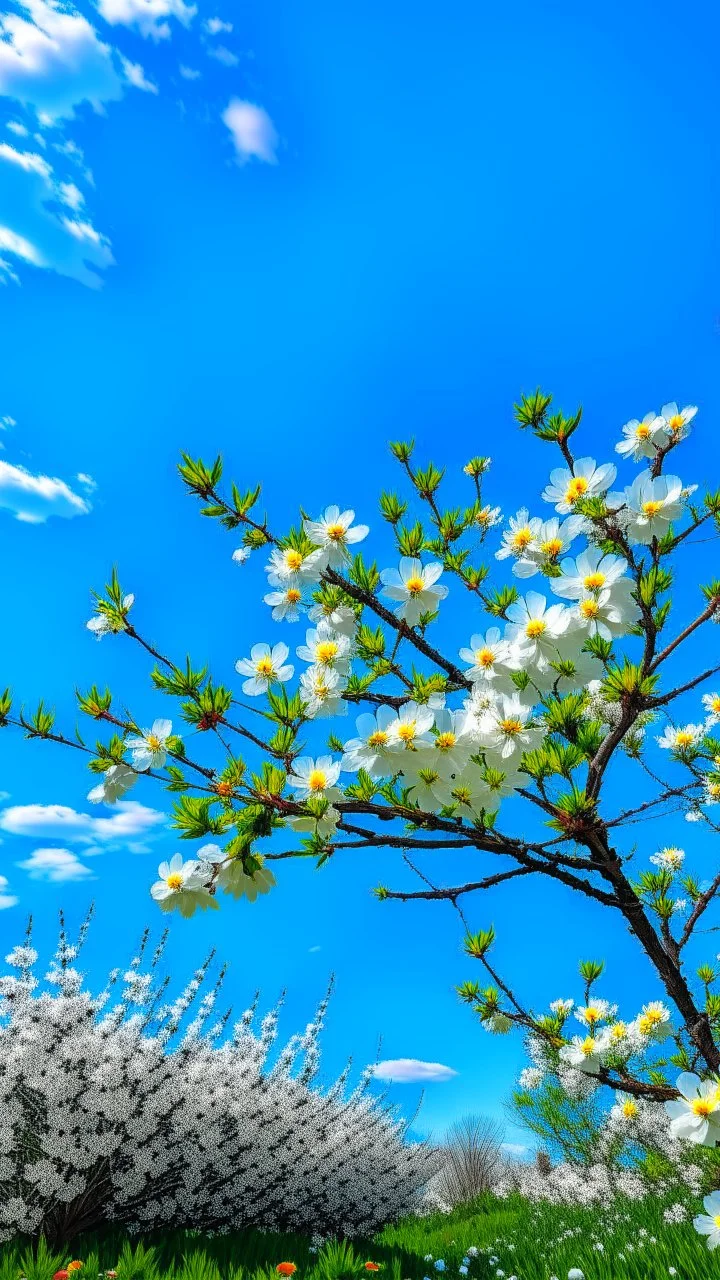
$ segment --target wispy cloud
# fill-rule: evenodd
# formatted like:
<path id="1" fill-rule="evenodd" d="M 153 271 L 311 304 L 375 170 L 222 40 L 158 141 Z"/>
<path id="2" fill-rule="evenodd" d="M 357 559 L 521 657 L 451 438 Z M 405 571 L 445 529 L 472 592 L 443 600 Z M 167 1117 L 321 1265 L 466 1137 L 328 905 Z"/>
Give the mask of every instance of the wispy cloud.
<path id="1" fill-rule="evenodd" d="M 3 196 L 0 218 L 0 253 L 11 255 L 27 266 L 49 268 L 94 288 L 101 284 L 100 272 L 114 263 L 109 243 L 94 227 L 86 214 L 78 217 L 78 210 L 83 202 L 77 186 L 59 180 L 53 167 L 37 152 L 23 151 L 7 143 L 0 143 L 0 180 Z M 0 275 L 12 278 L 14 271 L 7 267 Z"/>
<path id="2" fill-rule="evenodd" d="M 143 69 L 139 63 L 134 63 L 122 56 L 121 61 L 125 75 L 129 83 L 140 90 L 157 95 L 159 93 L 158 86 L 147 78 Z"/>
<path id="3" fill-rule="evenodd" d="M 59 804 L 36 804 L 12 806 L 0 811 L 0 830 L 13 835 L 45 839 L 60 839 L 66 842 L 93 845 L 135 840 L 148 834 L 165 824 L 166 818 L 164 814 L 134 801 L 121 801 L 115 807 L 111 818 L 99 818 Z"/>
<path id="4" fill-rule="evenodd" d="M 519 1158 L 529 1153 L 529 1149 L 526 1145 L 517 1143 L 510 1143 L 506 1142 L 501 1144 L 501 1149 L 508 1155 Z"/>
<path id="5" fill-rule="evenodd" d="M 222 45 L 217 46 L 211 47 L 207 50 L 209 56 L 227 67 L 235 67 L 240 64 L 238 56 L 226 47 Z"/>
<path id="6" fill-rule="evenodd" d="M 91 509 L 87 499 L 76 493 L 62 480 L 41 474 L 35 474 L 24 468 L 0 460 L 0 507 L 12 512 L 19 521 L 32 524 L 41 524 L 53 516 L 68 518 L 88 514 Z M 3 236 L 0 230 L 0 245 Z"/>
<path id="7" fill-rule="evenodd" d="M 84 105 L 103 115 L 108 108 L 117 109 L 127 95 L 139 90 L 151 99 L 161 94 L 164 59 L 157 60 L 158 76 L 117 47 L 114 38 L 129 39 L 125 27 L 156 43 L 170 40 L 174 27 L 190 28 L 198 8 L 185 0 L 96 0 L 97 8 L 82 12 L 68 0 L 17 0 L 13 12 L 0 14 L 0 98 L 4 98 L 6 141 L 0 143 L 0 283 L 20 283 L 27 269 L 50 270 L 90 287 L 99 288 L 114 260 L 109 237 L 95 226 L 92 208 L 92 179 L 78 145 L 69 134 Z M 222 117 L 232 135 L 237 162 L 241 165 L 254 158 L 274 165 L 279 138 L 264 108 L 233 98 Z M 188 92 L 201 73 L 192 66 L 200 53 L 231 69 L 239 65 L 238 53 L 215 40 L 233 31 L 233 23 L 213 15 L 197 28 L 196 53 L 178 67 Z M 216 120 L 221 110 L 218 87 L 209 71 L 202 83 L 204 101 L 197 101 L 203 118 Z M 92 18 L 95 12 L 114 30 L 112 44 L 106 37 L 107 27 L 97 28 Z"/>
<path id="8" fill-rule="evenodd" d="M 197 7 L 180 0 L 99 0 L 98 7 L 103 18 L 111 25 L 122 25 L 136 29 L 145 37 L 151 38 L 156 41 L 170 39 L 171 31 L 168 19 L 172 17 L 187 27 L 197 12 Z"/>
<path id="9" fill-rule="evenodd" d="M 93 878 L 93 872 L 71 851 L 60 848 L 38 848 L 26 859 L 15 864 L 21 869 L 27 872 L 31 879 L 53 882 L 78 881 Z"/>
<path id="10" fill-rule="evenodd" d="M 222 120 L 230 131 L 235 149 L 237 162 L 242 165 L 254 157 L 268 164 L 277 164 L 276 150 L 279 140 L 278 135 L 272 121 L 266 111 L 261 106 L 233 97 L 222 115 Z"/>
<path id="11" fill-rule="evenodd" d="M 8 892 L 9 886 L 9 880 L 4 876 L 0 874 L 0 910 L 8 909 L 16 905 L 19 901 L 18 897 Z"/>
<path id="12" fill-rule="evenodd" d="M 433 1082 L 443 1082 L 451 1079 L 458 1074 L 454 1069 L 443 1064 L 410 1058 L 382 1061 L 374 1066 L 373 1073 L 376 1078 L 389 1082 L 404 1083 Z"/>
<path id="13" fill-rule="evenodd" d="M 123 97 L 123 83 L 110 46 L 101 40 L 92 24 L 76 10 L 56 7 L 42 0 L 20 0 L 21 13 L 5 13 L 0 19 L 0 93 L 12 98 L 50 120 L 71 117 L 81 102 L 88 102 L 100 112 L 106 103 Z"/>

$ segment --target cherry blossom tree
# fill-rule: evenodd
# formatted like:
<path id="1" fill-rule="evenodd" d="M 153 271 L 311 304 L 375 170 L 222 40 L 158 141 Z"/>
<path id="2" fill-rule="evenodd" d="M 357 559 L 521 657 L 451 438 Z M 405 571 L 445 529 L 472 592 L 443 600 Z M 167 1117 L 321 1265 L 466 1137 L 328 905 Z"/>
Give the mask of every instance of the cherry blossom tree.
<path id="1" fill-rule="evenodd" d="M 236 665 L 237 680 L 213 674 L 142 631 L 141 610 L 114 572 L 87 625 L 98 639 L 111 637 L 144 650 L 157 695 L 178 704 L 173 716 L 143 728 L 109 691 L 93 686 L 78 694 L 79 710 L 102 734 L 94 745 L 61 728 L 43 703 L 34 714 L 14 710 L 9 691 L 0 704 L 0 721 L 32 738 L 60 743 L 85 758 L 95 779 L 89 800 L 111 805 L 151 777 L 174 795 L 173 823 L 180 840 L 198 842 L 194 858 L 177 855 L 161 866 L 151 894 L 163 911 L 215 910 L 224 896 L 250 899 L 271 890 L 283 858 L 326 859 L 376 849 L 394 850 L 418 875 L 413 887 L 377 887 L 379 900 L 450 902 L 464 919 L 466 952 L 484 972 L 458 989 L 490 1032 L 518 1029 L 526 1036 L 535 1074 L 606 1086 L 631 1100 L 671 1105 L 674 1133 L 701 1142 L 720 1134 L 720 1002 L 713 963 L 688 972 L 687 949 L 720 891 L 720 872 L 699 882 L 677 848 L 630 847 L 659 818 L 678 809 L 706 836 L 718 831 L 712 808 L 720 799 L 720 696 L 717 692 L 720 579 L 684 587 L 688 616 L 676 617 L 677 575 L 692 576 L 693 535 L 718 537 L 720 493 L 703 493 L 674 470 L 697 410 L 669 404 L 621 427 L 617 465 L 576 454 L 582 413 L 564 416 L 539 389 L 514 406 L 518 428 L 558 454 L 539 502 L 503 516 L 487 491 L 490 459 L 473 456 L 459 478 L 417 462 L 412 441 L 390 445 L 401 472 L 401 490 L 380 493 L 380 513 L 397 552 L 397 563 L 381 570 L 367 553 L 371 530 L 335 505 L 288 528 L 259 513 L 260 488 L 224 487 L 223 466 L 183 456 L 178 472 L 204 515 L 237 536 L 236 564 L 261 558 L 267 575 L 268 630 L 262 638 L 249 637 Z M 554 999 L 545 1010 L 534 1010 L 504 980 L 495 961 L 494 929 L 471 930 L 467 902 L 483 901 L 489 891 L 532 876 L 572 890 L 625 924 L 665 994 L 621 1018 L 617 1003 L 596 995 L 602 962 L 581 963 L 582 1000 Z M 447 886 L 428 875 L 421 857 L 447 851 L 472 856 L 473 877 Z M 434 638 L 452 622 L 458 637 L 449 652 Z M 672 1065 L 683 1071 L 677 1085 L 667 1074 Z"/>

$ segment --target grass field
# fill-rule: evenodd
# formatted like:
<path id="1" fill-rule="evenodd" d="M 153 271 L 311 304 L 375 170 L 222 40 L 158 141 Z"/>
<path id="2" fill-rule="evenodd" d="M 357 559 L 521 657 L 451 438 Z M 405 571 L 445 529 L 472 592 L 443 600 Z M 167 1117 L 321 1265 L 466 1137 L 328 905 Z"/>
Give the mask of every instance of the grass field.
<path id="1" fill-rule="evenodd" d="M 95 1280 L 108 1271 L 117 1271 L 118 1280 L 271 1280 L 278 1280 L 277 1263 L 292 1262 L 297 1266 L 297 1280 L 343 1280 L 352 1275 L 373 1275 L 364 1268 L 366 1262 L 377 1263 L 387 1280 L 466 1280 L 460 1268 L 467 1265 L 467 1280 L 565 1280 L 575 1268 L 588 1280 L 649 1280 L 675 1276 L 677 1280 L 720 1276 L 720 1250 L 711 1254 L 688 1220 L 676 1226 L 664 1222 L 662 1201 L 622 1202 L 603 1209 L 533 1206 L 522 1200 L 500 1201 L 488 1198 L 448 1214 L 404 1221 L 367 1242 L 327 1242 L 317 1247 L 306 1237 L 249 1231 L 212 1239 L 192 1232 L 176 1232 L 130 1241 L 118 1231 L 76 1241 L 71 1252 L 53 1253 L 41 1243 L 39 1248 L 0 1246 L 0 1280 L 51 1280 L 54 1273 L 76 1258 L 84 1263 L 81 1272 L 70 1280 Z"/>

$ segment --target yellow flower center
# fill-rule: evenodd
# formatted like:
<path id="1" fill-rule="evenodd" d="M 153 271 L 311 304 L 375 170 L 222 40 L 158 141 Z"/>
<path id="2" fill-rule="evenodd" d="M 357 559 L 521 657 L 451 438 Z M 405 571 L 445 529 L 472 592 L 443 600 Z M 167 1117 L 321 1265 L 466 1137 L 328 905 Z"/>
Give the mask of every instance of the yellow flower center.
<path id="1" fill-rule="evenodd" d="M 641 1016 L 638 1024 L 640 1029 L 643 1034 L 647 1034 L 664 1021 L 663 1014 L 660 1010 L 651 1009 Z"/>
<path id="2" fill-rule="evenodd" d="M 315 769 L 310 772 L 308 779 L 308 787 L 311 792 L 319 792 L 325 789 L 327 782 L 327 777 L 324 771 Z"/>
<path id="3" fill-rule="evenodd" d="M 182 889 L 184 881 L 181 873 L 176 872 L 169 875 L 166 879 L 166 885 L 171 891 L 176 892 Z"/>
<path id="4" fill-rule="evenodd" d="M 525 630 L 528 638 L 535 639 L 542 635 L 546 629 L 546 623 L 541 619 L 531 619 L 527 624 Z"/>
<path id="5" fill-rule="evenodd" d="M 606 578 L 605 574 L 599 571 L 596 571 L 589 574 L 584 578 L 583 583 L 586 590 L 595 591 L 601 589 L 605 582 Z"/>
<path id="6" fill-rule="evenodd" d="M 412 742 L 415 736 L 416 730 L 416 726 L 415 722 L 406 722 L 399 725 L 397 732 L 399 739 L 406 743 Z"/>
<path id="7" fill-rule="evenodd" d="M 286 599 L 288 603 L 295 604 L 301 600 L 303 594 L 296 588 L 290 588 L 286 594 Z"/>
<path id="8" fill-rule="evenodd" d="M 163 744 L 157 735 L 151 733 L 147 735 L 146 741 L 152 751 L 157 751 L 161 749 Z"/>
<path id="9" fill-rule="evenodd" d="M 663 504 L 661 500 L 648 500 L 642 504 L 642 510 L 643 514 L 650 518 L 654 517 L 662 510 Z"/>
<path id="10" fill-rule="evenodd" d="M 533 539 L 533 534 L 529 527 L 525 526 L 515 531 L 512 540 L 512 546 L 514 550 L 523 551 L 529 546 Z"/>
<path id="11" fill-rule="evenodd" d="M 592 1055 L 594 1053 L 596 1042 L 592 1036 L 588 1036 L 582 1043 L 580 1047 L 583 1055 L 587 1057 Z"/>
<path id="12" fill-rule="evenodd" d="M 625 1037 L 626 1029 L 625 1023 L 621 1022 L 616 1022 L 610 1029 L 611 1038 L 617 1041 L 621 1040 Z"/>
<path id="13" fill-rule="evenodd" d="M 715 714 L 720 714 L 720 696 L 716 696 L 711 699 L 710 706 L 711 711 Z"/>
<path id="14" fill-rule="evenodd" d="M 476 516 L 476 522 L 479 526 L 483 526 L 489 523 L 491 515 L 491 507 L 485 507 L 479 511 Z"/>
<path id="15" fill-rule="evenodd" d="M 690 746 L 693 742 L 693 734 L 687 731 L 679 731 L 676 736 L 676 742 L 677 746 L 682 748 Z"/>
<path id="16" fill-rule="evenodd" d="M 593 599 L 589 599 L 581 602 L 579 607 L 579 611 L 582 617 L 586 619 L 592 619 L 597 617 L 600 611 L 600 607 L 597 601 Z"/>
<path id="17" fill-rule="evenodd" d="M 256 664 L 256 671 L 259 676 L 268 677 L 272 675 L 273 671 L 273 666 L 271 656 L 265 656 L 260 658 Z"/>
<path id="18" fill-rule="evenodd" d="M 425 584 L 423 578 L 416 576 L 407 580 L 405 585 L 408 592 L 411 596 L 417 595 L 423 591 L 425 587 Z"/>
<path id="19" fill-rule="evenodd" d="M 336 656 L 338 651 L 338 646 L 336 642 L 332 641 L 323 641 L 317 645 L 315 656 L 318 662 L 325 665 L 331 663 Z"/>
<path id="20" fill-rule="evenodd" d="M 717 1108 L 718 1103 L 716 1098 L 711 1097 L 699 1097 L 693 1100 L 690 1105 L 690 1109 L 695 1116 L 706 1117 L 712 1114 Z"/>
<path id="21" fill-rule="evenodd" d="M 516 718 L 507 718 L 499 722 L 499 727 L 502 732 L 507 735 L 515 735 L 520 733 L 523 729 L 522 721 Z"/>
<path id="22" fill-rule="evenodd" d="M 303 558 L 300 552 L 295 549 L 289 549 L 285 551 L 284 555 L 286 566 L 293 572 L 297 571 L 302 565 Z"/>
<path id="23" fill-rule="evenodd" d="M 632 1118 L 638 1114 L 638 1106 L 632 1099 L 626 1099 L 622 1105 L 622 1113 L 627 1118 Z"/>
<path id="24" fill-rule="evenodd" d="M 328 526 L 326 530 L 327 536 L 330 540 L 337 543 L 344 540 L 346 532 L 345 527 L 341 524 L 337 523 Z"/>
<path id="25" fill-rule="evenodd" d="M 459 803 L 464 804 L 469 806 L 471 802 L 471 793 L 469 788 L 462 787 L 458 787 L 453 790 L 452 795 L 457 799 Z"/>
<path id="26" fill-rule="evenodd" d="M 720 798 L 720 782 L 712 782 L 707 785 L 707 791 L 710 796 L 714 798 Z"/>
<path id="27" fill-rule="evenodd" d="M 642 440 L 648 439 L 650 435 L 650 428 L 648 424 L 644 423 L 640 423 L 636 430 L 636 437 Z"/>
<path id="28" fill-rule="evenodd" d="M 593 1025 L 602 1019 L 603 1015 L 601 1010 L 595 1006 L 588 1006 L 585 1010 L 585 1019 L 588 1024 Z"/>
<path id="29" fill-rule="evenodd" d="M 495 658 L 493 651 L 490 648 L 486 647 L 475 652 L 474 656 L 476 664 L 486 669 L 490 668 L 494 664 Z"/>
<path id="30" fill-rule="evenodd" d="M 436 739 L 436 746 L 439 750 L 444 751 L 452 749 L 456 743 L 456 735 L 450 731 L 439 733 Z"/>
<path id="31" fill-rule="evenodd" d="M 566 490 L 565 499 L 569 504 L 573 504 L 585 495 L 589 487 L 587 478 L 581 477 L 574 477 L 569 483 Z"/>
<path id="32" fill-rule="evenodd" d="M 388 739 L 388 734 L 382 730 L 376 730 L 368 737 L 368 745 L 373 746 L 382 746 L 386 744 Z"/>
<path id="33" fill-rule="evenodd" d="M 541 549 L 544 555 L 554 560 L 559 555 L 563 548 L 563 544 L 562 540 L 558 538 L 553 538 L 541 544 Z"/>
<path id="34" fill-rule="evenodd" d="M 679 432 L 684 427 L 684 420 L 682 415 L 678 414 L 671 417 L 668 422 L 668 426 L 673 433 Z"/>

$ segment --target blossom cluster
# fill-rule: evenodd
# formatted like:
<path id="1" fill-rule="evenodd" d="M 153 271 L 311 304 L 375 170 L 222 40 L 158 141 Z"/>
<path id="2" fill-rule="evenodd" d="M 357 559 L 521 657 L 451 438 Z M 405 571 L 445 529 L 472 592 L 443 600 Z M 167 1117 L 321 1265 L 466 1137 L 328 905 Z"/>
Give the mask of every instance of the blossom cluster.
<path id="1" fill-rule="evenodd" d="M 520 595 L 514 587 L 494 613 L 503 622 L 475 632 L 457 651 L 459 676 L 453 688 L 444 677 L 404 679 L 403 696 L 372 694 L 378 708 L 357 716 L 354 734 L 331 735 L 329 752 L 301 755 L 293 747 L 299 723 L 347 716 L 348 706 L 382 675 L 403 675 L 393 659 L 403 635 L 423 638 L 448 593 L 448 569 L 456 569 L 448 533 L 440 559 L 426 554 L 433 544 L 406 532 L 399 564 L 372 575 L 356 569 L 353 555 L 369 536 L 368 525 L 355 523 L 355 511 L 330 504 L 317 519 L 307 518 L 283 540 L 245 518 L 249 499 L 241 501 L 233 521 L 249 525 L 233 559 L 242 564 L 255 550 L 269 545 L 266 601 L 276 623 L 297 623 L 304 615 L 312 625 L 294 651 L 301 664 L 293 712 L 282 722 L 294 726 L 286 750 L 274 748 L 274 760 L 283 763 L 270 784 L 248 783 L 240 772 L 212 786 L 229 803 L 273 798 L 276 825 L 299 831 L 314 853 L 332 843 L 352 788 L 385 790 L 385 801 L 405 817 L 441 814 L 476 826 L 492 823 L 501 803 L 525 784 L 556 727 L 548 715 L 547 702 L 579 691 L 588 744 L 617 729 L 622 701 L 606 687 L 612 644 L 636 630 L 644 617 L 633 550 L 653 552 L 688 509 L 694 488 L 660 468 L 665 454 L 688 434 L 697 409 L 668 403 L 660 411 L 626 423 L 616 450 L 622 457 L 650 464 L 630 483 L 616 490 L 617 467 L 585 456 L 553 469 L 541 497 L 556 512 L 547 519 L 523 507 L 507 520 L 494 556 L 510 565 L 515 579 L 541 578 L 551 594 L 531 589 Z M 250 862 L 233 847 L 206 847 L 188 861 L 178 855 L 161 866 L 151 894 L 162 907 L 189 915 L 199 908 L 215 907 L 217 890 L 253 898 L 275 883 L 260 855 Z M 157 719 L 150 729 L 124 732 L 119 755 L 100 761 L 102 777 L 89 799 L 113 805 L 140 776 L 183 762 L 185 747 L 167 719 Z M 245 698 L 277 698 L 297 675 L 289 643 L 262 640 L 235 662 Z M 97 599 L 97 614 L 88 624 L 98 637 L 125 629 L 134 600 L 115 584 L 113 600 Z M 377 614 L 401 626 L 392 656 L 386 657 L 385 641 L 366 626 L 364 606 L 377 598 Z M 690 797 L 687 812 L 695 817 L 720 794 L 720 772 L 706 775 L 703 797 Z M 500 511 L 478 503 L 472 522 L 484 538 L 502 520 Z M 652 714 L 643 712 L 623 734 L 628 750 L 637 750 Z M 692 725 L 671 743 L 668 729 L 659 742 L 685 752 L 697 743 L 700 728 Z M 464 468 L 478 486 L 491 461 L 482 457 Z M 389 497 L 383 512 L 395 527 L 405 508 Z M 190 484 L 206 494 L 213 477 L 195 469 Z M 195 721 L 201 729 L 217 726 L 222 712 L 212 710 Z M 415 487 L 431 495 L 436 481 L 431 467 Z M 356 572 L 367 586 L 360 598 L 345 590 Z M 720 699 L 707 696 L 708 724 L 720 709 Z M 186 790 L 187 783 L 174 765 L 173 786 Z M 572 751 L 559 759 L 562 771 L 573 763 Z M 372 676 L 356 675 L 363 663 Z"/>
<path id="2" fill-rule="evenodd" d="M 243 1226 L 365 1236 L 414 1207 L 434 1169 L 432 1152 L 425 1145 L 406 1142 L 403 1124 L 368 1092 L 370 1073 L 349 1089 L 347 1070 L 327 1088 L 317 1086 L 318 1042 L 325 1005 L 302 1033 L 277 1047 L 277 1009 L 257 1023 L 254 1006 L 232 1024 L 217 1008 L 218 987 L 204 965 L 176 998 L 168 1000 L 155 971 L 161 952 L 146 960 L 147 941 L 125 971 L 111 972 L 104 992 L 91 996 L 75 966 L 77 947 L 63 938 L 44 980 L 34 948 L 27 942 L 7 955 L 8 972 L 0 981 L 0 1240 L 22 1233 L 61 1243 L 111 1220 L 139 1232 L 169 1225 L 222 1233 Z"/>

